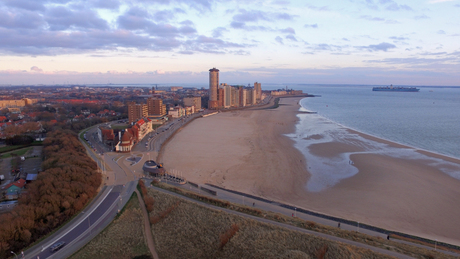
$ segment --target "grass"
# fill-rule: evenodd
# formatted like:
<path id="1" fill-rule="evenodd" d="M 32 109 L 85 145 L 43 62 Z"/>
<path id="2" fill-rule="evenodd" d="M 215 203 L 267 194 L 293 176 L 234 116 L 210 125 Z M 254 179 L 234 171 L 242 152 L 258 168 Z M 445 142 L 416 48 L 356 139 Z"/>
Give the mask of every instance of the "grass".
<path id="1" fill-rule="evenodd" d="M 178 204 L 167 216 L 152 226 L 153 233 L 157 251 L 160 258 L 317 258 L 317 255 L 322 255 L 326 258 L 391 258 L 387 256 L 378 254 L 369 250 L 358 248 L 295 231 L 273 225 L 260 222 L 206 207 L 166 194 L 149 189 L 149 194 L 156 200 L 154 209 L 150 216 L 157 216 L 172 206 Z"/>
<path id="2" fill-rule="evenodd" d="M 264 211 L 250 207 L 232 203 L 220 200 L 175 187 L 164 183 L 154 182 L 154 185 L 194 199 L 202 201 L 213 205 L 230 209 L 261 217 L 275 221 L 314 231 L 355 241 L 370 245 L 372 246 L 394 251 L 417 258 L 455 258 L 439 252 L 391 241 L 378 237 L 369 236 L 358 232 L 339 229 L 335 227 L 328 226 L 309 221 L 305 221 L 301 219 L 271 212 Z M 161 202 L 154 197 L 157 204 Z M 329 251 L 330 247 L 326 249 Z"/>
<path id="3" fill-rule="evenodd" d="M 136 193 L 133 193 L 130 199 L 117 218 L 105 229 L 80 250 L 70 257 L 71 259 L 88 258 L 112 258 L 116 259 L 120 258 L 152 258 L 148 248 L 144 239 L 143 220 L 143 216 Z"/>
<path id="4" fill-rule="evenodd" d="M 27 152 L 33 148 L 34 147 L 29 147 L 21 149 L 20 149 L 4 153 L 0 156 L 0 158 L 3 158 L 1 159 L 12 157 L 13 154 L 16 154 L 18 156 L 22 156 L 27 153 Z"/>
<path id="5" fill-rule="evenodd" d="M 116 125 L 111 125 L 111 128 L 114 130 L 123 130 L 129 127 L 129 125 L 127 124 L 122 125 L 118 124 L 114 124 Z"/>
<path id="6" fill-rule="evenodd" d="M 27 146 L 25 145 L 11 145 L 13 146 L 8 146 L 0 147 L 0 153 L 4 153 L 9 151 L 18 149 Z"/>

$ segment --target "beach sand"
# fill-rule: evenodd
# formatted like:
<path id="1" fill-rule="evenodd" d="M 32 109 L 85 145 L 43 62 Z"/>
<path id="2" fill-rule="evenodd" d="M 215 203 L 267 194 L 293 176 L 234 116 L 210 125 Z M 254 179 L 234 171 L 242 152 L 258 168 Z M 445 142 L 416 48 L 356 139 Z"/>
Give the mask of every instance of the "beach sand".
<path id="1" fill-rule="evenodd" d="M 353 220 L 387 229 L 438 240 L 460 246 L 460 207 L 458 203 L 460 196 L 460 181 L 444 173 L 428 159 L 415 159 L 399 158 L 376 153 L 357 153 L 350 156 L 358 173 L 318 192 L 310 192 L 306 187 L 311 175 L 308 171 L 309 163 L 301 152 L 294 147 L 295 142 L 284 134 L 295 133 L 300 98 L 282 98 L 277 109 L 257 109 L 226 112 L 193 121 L 172 138 L 164 149 L 162 155 L 162 160 L 167 170 L 179 170 L 188 180 L 200 184 L 209 183 L 278 201 L 326 214 Z M 311 145 L 309 151 L 316 156 L 335 160 L 342 153 L 365 151 L 366 144 L 354 140 L 344 143 L 336 141 Z M 399 144 L 389 142 L 349 130 L 349 134 L 359 134 L 361 137 L 400 149 L 405 147 Z M 419 152 L 425 155 L 459 164 L 459 160 L 423 151 Z M 322 135 L 313 135 L 308 138 L 321 139 Z"/>

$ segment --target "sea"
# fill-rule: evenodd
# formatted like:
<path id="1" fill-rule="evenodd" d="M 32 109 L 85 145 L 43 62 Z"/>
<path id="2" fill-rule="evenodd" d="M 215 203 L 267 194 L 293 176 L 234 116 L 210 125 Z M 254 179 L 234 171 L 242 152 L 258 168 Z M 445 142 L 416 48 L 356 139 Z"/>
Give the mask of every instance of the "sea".
<path id="1" fill-rule="evenodd" d="M 352 164 L 350 157 L 351 153 L 346 153 L 337 158 L 329 159 L 313 156 L 309 151 L 309 147 L 314 144 L 329 142 L 359 142 L 365 143 L 365 153 L 376 153 L 411 159 L 430 159 L 432 164 L 447 174 L 460 180 L 460 166 L 440 159 L 429 158 L 415 151 L 420 149 L 447 156 L 460 159 L 460 88 L 452 87 L 420 87 L 420 92 L 372 92 L 372 86 L 330 85 L 288 85 L 289 88 L 302 90 L 317 97 L 305 98 L 300 101 L 302 111 L 316 112 L 316 114 L 310 114 L 302 113 L 298 115 L 299 121 L 296 127 L 296 132 L 288 135 L 296 142 L 295 146 L 305 155 L 311 178 L 307 184 L 307 189 L 311 191 L 321 191 L 336 184 L 341 180 L 355 175 L 358 171 Z M 398 149 L 370 140 L 365 140 L 357 134 L 350 134 L 347 128 L 383 139 L 402 144 L 411 147 L 406 149 Z"/>

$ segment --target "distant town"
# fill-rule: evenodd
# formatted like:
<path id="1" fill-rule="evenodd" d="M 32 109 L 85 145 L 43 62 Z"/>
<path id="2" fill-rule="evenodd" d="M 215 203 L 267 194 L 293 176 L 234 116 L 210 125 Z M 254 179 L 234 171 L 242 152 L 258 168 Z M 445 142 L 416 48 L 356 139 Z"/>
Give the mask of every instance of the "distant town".
<path id="1" fill-rule="evenodd" d="M 0 87 L 0 140 L 4 141 L 15 136 L 26 134 L 35 140 L 42 140 L 46 137 L 46 133 L 55 128 L 83 129 L 95 124 L 119 120 L 127 125 L 114 128 L 104 125 L 98 127 L 98 139 L 114 151 L 123 152 L 128 152 L 147 134 L 171 120 L 192 115 L 200 112 L 204 114 L 213 111 L 239 109 L 256 105 L 266 98 L 273 96 L 294 95 L 303 93 L 300 91 L 283 89 L 271 91 L 262 91 L 262 83 L 255 82 L 253 86 L 235 85 L 230 85 L 226 83 L 219 83 L 219 70 L 213 67 L 209 72 L 209 89 L 188 88 L 180 86 L 160 87 L 156 86 L 148 87 L 115 87 L 110 85 L 98 87 L 76 86 L 28 86 Z"/>

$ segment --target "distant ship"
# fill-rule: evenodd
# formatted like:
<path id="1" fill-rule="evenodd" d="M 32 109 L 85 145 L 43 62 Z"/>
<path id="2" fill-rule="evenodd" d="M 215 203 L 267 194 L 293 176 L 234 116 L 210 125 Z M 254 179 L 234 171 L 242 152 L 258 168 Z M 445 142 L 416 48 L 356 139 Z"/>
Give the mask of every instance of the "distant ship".
<path id="1" fill-rule="evenodd" d="M 391 84 L 390 86 L 382 87 L 373 87 L 372 91 L 383 91 L 400 92 L 417 92 L 421 89 L 419 89 L 415 87 L 393 87 Z"/>

